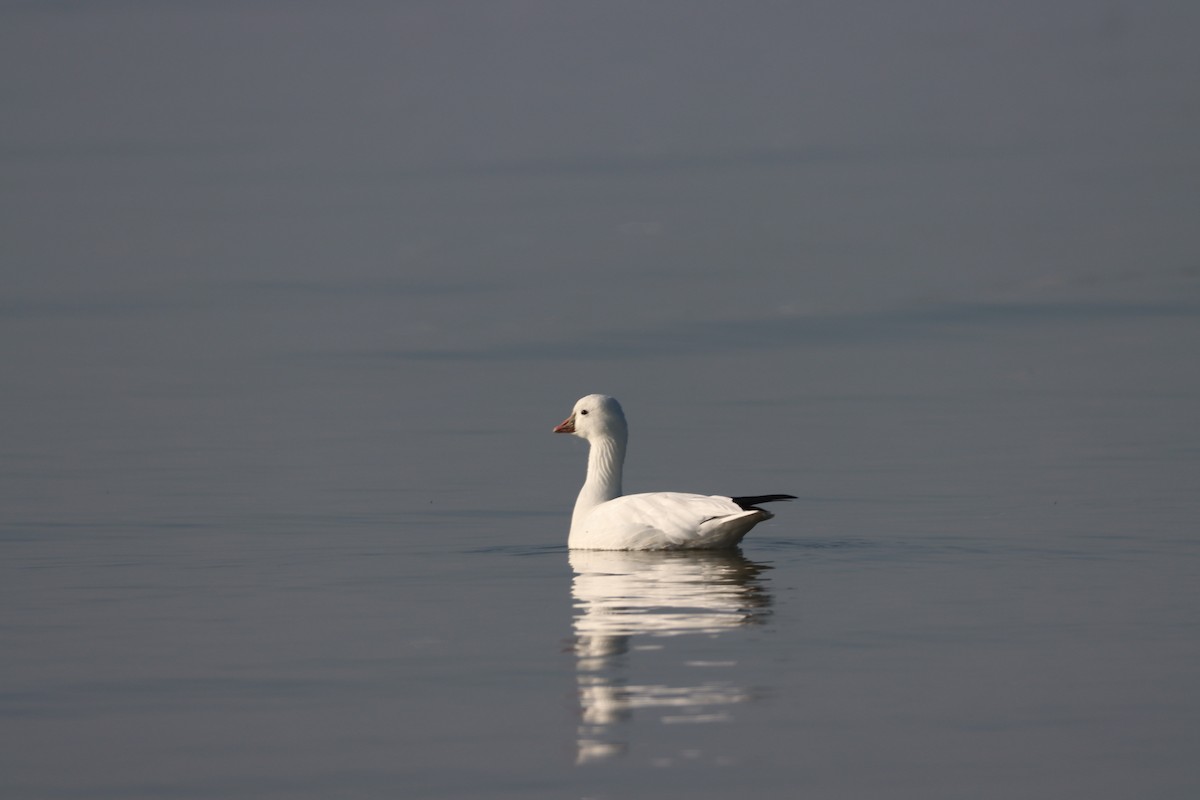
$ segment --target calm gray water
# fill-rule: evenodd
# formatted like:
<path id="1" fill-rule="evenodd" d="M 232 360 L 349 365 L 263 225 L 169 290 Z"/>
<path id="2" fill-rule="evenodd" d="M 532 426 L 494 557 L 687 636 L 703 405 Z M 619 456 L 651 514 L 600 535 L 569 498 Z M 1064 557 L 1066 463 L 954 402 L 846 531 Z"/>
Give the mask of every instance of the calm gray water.
<path id="1" fill-rule="evenodd" d="M 1199 10 L 1183 3 L 733 4 L 652 3 L 287 4 L 0 3 L 0 370 L 0 798 L 689 798 L 1194 798 L 1200 790 L 1200 426 L 1200 193 Z M 549 433 L 580 395 L 601 390 L 622 398 L 632 427 L 626 489 L 798 494 L 732 554 L 568 553 L 568 515 L 585 466 L 582 442 Z"/>

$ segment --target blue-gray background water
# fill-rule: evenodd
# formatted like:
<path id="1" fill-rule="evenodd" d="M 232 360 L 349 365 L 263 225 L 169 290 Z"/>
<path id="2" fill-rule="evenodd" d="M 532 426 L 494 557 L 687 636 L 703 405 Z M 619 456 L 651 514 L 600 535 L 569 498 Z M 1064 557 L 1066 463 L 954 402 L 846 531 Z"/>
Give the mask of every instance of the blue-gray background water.
<path id="1" fill-rule="evenodd" d="M 1200 6 L 1180 2 L 852 3 L 267 3 L 0 3 L 0 420 L 0 796 L 7 798 L 634 798 L 647 797 L 1194 798 L 1200 790 L 1200 525 L 1200 47 Z M 565 531 L 585 460 L 582 442 L 549 433 L 580 395 L 602 390 L 623 400 L 632 430 L 626 489 L 798 494 L 731 555 L 568 554 Z"/>

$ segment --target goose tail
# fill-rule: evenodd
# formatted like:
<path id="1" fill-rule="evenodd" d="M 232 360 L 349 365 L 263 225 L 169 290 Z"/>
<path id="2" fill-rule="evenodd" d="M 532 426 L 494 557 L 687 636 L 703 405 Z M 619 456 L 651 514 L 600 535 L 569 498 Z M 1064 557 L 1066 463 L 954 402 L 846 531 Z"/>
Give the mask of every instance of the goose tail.
<path id="1" fill-rule="evenodd" d="M 762 503 L 797 499 L 796 496 L 785 494 L 769 494 L 763 495 L 734 497 L 730 498 L 734 503 L 744 510 L 754 510 L 765 511 L 756 507 Z"/>

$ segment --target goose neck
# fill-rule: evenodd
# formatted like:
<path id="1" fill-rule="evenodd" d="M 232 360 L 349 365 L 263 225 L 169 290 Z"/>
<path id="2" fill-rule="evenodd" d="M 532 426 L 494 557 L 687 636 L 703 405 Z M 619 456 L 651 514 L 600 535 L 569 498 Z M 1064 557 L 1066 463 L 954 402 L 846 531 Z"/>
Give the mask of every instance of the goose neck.
<path id="1" fill-rule="evenodd" d="M 604 437 L 591 442 L 589 453 L 586 487 L 595 502 L 601 502 L 621 496 L 622 490 L 622 472 L 625 453 L 625 442 L 616 437 Z"/>

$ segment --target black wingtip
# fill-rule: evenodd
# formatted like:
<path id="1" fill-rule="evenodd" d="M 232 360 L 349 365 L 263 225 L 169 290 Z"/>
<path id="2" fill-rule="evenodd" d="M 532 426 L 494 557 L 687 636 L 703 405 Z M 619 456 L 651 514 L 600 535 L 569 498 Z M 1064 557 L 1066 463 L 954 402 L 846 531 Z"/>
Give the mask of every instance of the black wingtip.
<path id="1" fill-rule="evenodd" d="M 759 504 L 769 502 L 798 499 L 796 496 L 785 494 L 770 494 L 766 495 L 735 497 L 731 498 L 733 502 L 744 510 L 752 510 Z"/>

